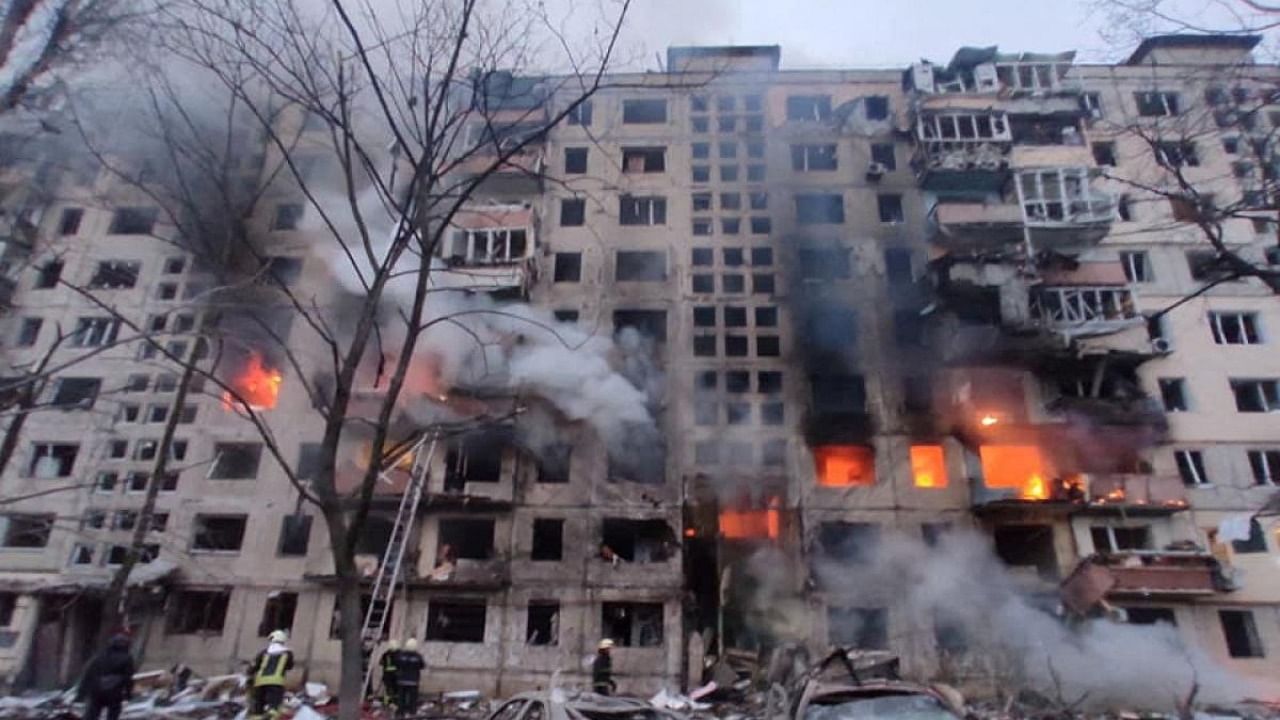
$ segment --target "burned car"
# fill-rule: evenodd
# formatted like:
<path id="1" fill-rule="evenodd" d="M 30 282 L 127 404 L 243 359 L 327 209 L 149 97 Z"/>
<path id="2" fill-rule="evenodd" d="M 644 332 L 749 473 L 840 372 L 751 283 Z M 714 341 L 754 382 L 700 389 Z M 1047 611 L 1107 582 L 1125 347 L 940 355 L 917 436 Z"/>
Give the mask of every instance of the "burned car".
<path id="1" fill-rule="evenodd" d="M 897 658 L 888 653 L 841 650 L 833 652 L 809 671 L 794 679 L 787 688 L 775 687 L 776 707 L 786 707 L 785 720 L 871 720 L 881 718 L 892 718 L 904 720 L 957 720 L 963 716 L 963 699 L 957 691 L 946 686 L 928 685 L 905 681 L 899 678 Z M 777 718 L 778 714 L 770 713 L 770 717 Z"/>
<path id="2" fill-rule="evenodd" d="M 588 692 L 578 693 L 566 690 L 551 690 L 520 693 L 507 700 L 489 715 L 487 720 L 682 720 L 682 716 L 653 707 L 643 700 L 635 698 L 604 696 Z"/>

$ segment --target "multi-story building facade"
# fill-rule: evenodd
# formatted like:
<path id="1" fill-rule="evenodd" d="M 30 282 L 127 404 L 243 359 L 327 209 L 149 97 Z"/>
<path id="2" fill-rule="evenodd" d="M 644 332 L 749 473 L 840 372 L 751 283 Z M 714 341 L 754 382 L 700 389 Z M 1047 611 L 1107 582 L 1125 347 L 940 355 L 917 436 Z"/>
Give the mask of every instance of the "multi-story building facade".
<path id="1" fill-rule="evenodd" d="M 502 299 L 528 303 L 587 333 L 643 338 L 661 441 L 645 467 L 624 467 L 592 433 L 566 422 L 553 442 L 527 447 L 503 427 L 453 440 L 437 454 L 389 633 L 423 639 L 433 685 L 505 692 L 583 676 L 582 660 L 605 635 L 617 641 L 615 665 L 623 690 L 647 690 L 700 676 L 701 653 L 793 643 L 893 649 L 911 675 L 968 678 L 962 630 L 874 588 L 849 589 L 891 537 L 912 537 L 932 548 L 958 528 L 980 529 L 1026 592 L 1057 594 L 1059 582 L 1095 566 L 1106 569 L 1102 594 L 1134 623 L 1166 620 L 1233 670 L 1265 680 L 1280 653 L 1280 586 L 1272 521 L 1255 516 L 1280 478 L 1280 356 L 1269 348 L 1280 305 L 1256 280 L 1225 281 L 1205 291 L 1204 232 L 1160 192 L 1169 186 L 1144 137 L 1168 131 L 1198 187 L 1222 201 L 1252 190 L 1235 156 L 1251 132 L 1216 120 L 1213 98 L 1241 94 L 1256 101 L 1256 134 L 1270 128 L 1269 99 L 1280 70 L 1250 63 L 1251 43 L 1235 38 L 1159 38 L 1119 66 L 1074 65 L 1071 55 L 1008 55 L 965 48 L 945 67 L 924 62 L 902 70 L 781 70 L 778 47 L 672 48 L 665 72 L 620 76 L 480 188 L 440 252 L 442 267 Z M 138 629 L 146 666 L 184 661 L 207 673 L 230 671 L 277 626 L 290 626 L 299 660 L 312 678 L 335 680 L 338 659 L 331 563 L 322 526 L 244 424 L 215 397 L 196 396 L 183 412 L 174 476 L 164 478 L 151 571 L 138 573 L 155 612 Z M 58 409 L 27 413 L 4 477 L 0 668 L 14 683 L 65 683 L 90 649 L 103 585 L 127 540 L 174 385 L 172 370 L 151 370 L 135 346 L 121 344 L 61 372 L 44 391 Z M 189 257 L 156 249 L 157 222 L 145 199 L 90 173 L 71 174 L 47 194 L 7 194 L 11 215 L 5 359 L 15 374 L 45 354 L 60 331 L 77 347 L 108 346 L 121 330 L 56 280 L 60 273 L 109 293 L 115 307 L 176 341 L 200 321 L 178 308 L 208 285 Z M 330 272 L 305 233 L 297 191 L 274 187 L 257 223 L 296 282 L 324 288 Z M 284 377 L 270 414 L 299 418 L 279 440 L 302 464 L 318 434 L 305 391 Z M 1226 242 L 1257 263 L 1278 263 L 1274 217 L 1226 221 Z M 562 99 L 538 94 L 538 79 L 502 76 L 492 84 L 516 121 L 549 116 Z M 386 487 L 363 550 L 373 564 L 390 531 L 397 486 Z M 34 163 L 10 168 L 13 189 L 29 189 Z M 1066 604 L 1081 615 L 1099 613 L 1098 592 Z"/>

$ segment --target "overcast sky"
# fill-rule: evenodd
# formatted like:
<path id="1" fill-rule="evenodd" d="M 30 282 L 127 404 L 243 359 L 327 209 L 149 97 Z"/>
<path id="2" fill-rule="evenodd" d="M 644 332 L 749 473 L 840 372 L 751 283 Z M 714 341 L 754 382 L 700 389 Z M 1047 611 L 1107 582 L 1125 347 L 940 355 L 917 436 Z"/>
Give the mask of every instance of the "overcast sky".
<path id="1" fill-rule="evenodd" d="M 634 0 L 628 32 L 635 57 L 644 56 L 643 68 L 656 69 L 655 53 L 663 53 L 670 44 L 781 44 L 783 66 L 789 68 L 847 66 L 902 67 L 922 57 L 945 63 L 961 45 L 999 45 L 1003 51 L 1050 52 L 1075 49 L 1081 60 L 1103 61 L 1118 59 L 1132 49 L 1132 42 L 1102 36 L 1109 19 L 1084 0 Z M 1240 26 L 1221 6 L 1235 0 L 1164 0 L 1179 6 L 1181 16 L 1201 19 L 1218 27 Z"/>

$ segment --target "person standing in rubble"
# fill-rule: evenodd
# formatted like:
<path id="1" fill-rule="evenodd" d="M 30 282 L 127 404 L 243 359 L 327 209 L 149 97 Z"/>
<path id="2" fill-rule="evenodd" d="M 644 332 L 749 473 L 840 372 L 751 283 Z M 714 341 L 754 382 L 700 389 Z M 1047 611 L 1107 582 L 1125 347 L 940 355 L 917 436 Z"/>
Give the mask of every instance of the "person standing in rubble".
<path id="1" fill-rule="evenodd" d="M 418 640 L 412 637 L 405 642 L 403 649 L 395 654 L 395 690 L 394 703 L 397 709 L 397 714 L 402 717 L 414 714 L 418 707 L 419 688 L 422 671 L 425 666 L 425 660 L 418 650 Z"/>
<path id="2" fill-rule="evenodd" d="M 599 641 L 597 653 L 592 663 L 591 669 L 592 673 L 592 688 L 595 693 L 602 695 L 610 695 L 617 690 L 613 678 L 611 650 L 614 645 L 614 641 L 608 637 Z"/>
<path id="3" fill-rule="evenodd" d="M 76 692 L 76 701 L 87 701 L 82 720 L 98 720 L 105 709 L 108 720 L 119 720 L 123 702 L 132 697 L 133 677 L 136 671 L 128 637 L 122 634 L 117 634 L 111 637 L 103 651 L 91 661 L 84 671 Z"/>
<path id="4" fill-rule="evenodd" d="M 379 667 L 381 671 L 381 678 L 382 700 L 385 704 L 395 704 L 398 688 L 397 674 L 398 670 L 397 657 L 400 651 L 400 646 L 398 640 L 392 639 L 387 642 L 384 650 L 379 659 Z"/>
<path id="5" fill-rule="evenodd" d="M 274 630 L 268 637 L 268 646 L 256 656 L 250 668 L 249 675 L 251 702 L 248 718 L 272 718 L 277 717 L 284 699 L 286 673 L 293 667 L 294 660 L 292 651 L 286 646 L 287 634 L 282 630 Z"/>

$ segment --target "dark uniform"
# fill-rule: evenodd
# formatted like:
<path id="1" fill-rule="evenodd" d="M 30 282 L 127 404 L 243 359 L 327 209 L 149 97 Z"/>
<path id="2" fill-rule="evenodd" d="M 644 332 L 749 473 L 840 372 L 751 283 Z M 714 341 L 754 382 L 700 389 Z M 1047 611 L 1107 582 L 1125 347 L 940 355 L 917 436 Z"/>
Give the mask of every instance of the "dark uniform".
<path id="1" fill-rule="evenodd" d="M 285 688 L 285 674 L 294 666 L 293 654 L 288 648 L 273 653 L 270 647 L 256 655 L 251 668 L 251 690 L 253 700 L 249 718 L 275 717 L 279 712 L 279 707 L 284 700 Z"/>
<path id="2" fill-rule="evenodd" d="M 594 692 L 603 695 L 611 695 L 615 687 L 612 675 L 612 658 L 607 648 L 600 648 L 592 663 L 592 687 Z"/>
<path id="3" fill-rule="evenodd" d="M 417 709 L 421 675 L 425 665 L 425 661 L 422 655 L 413 648 L 405 648 L 395 653 L 395 663 L 396 667 L 395 684 L 396 692 L 394 702 L 400 715 L 413 714 Z"/>
<path id="4" fill-rule="evenodd" d="M 399 650 L 393 646 L 383 652 L 379 659 L 379 666 L 382 673 L 381 677 L 383 701 L 387 703 L 395 703 L 397 688 L 397 657 Z"/>
<path id="5" fill-rule="evenodd" d="M 129 639 L 122 635 L 116 635 L 111 638 L 103 652 L 93 659 L 86 668 L 77 689 L 76 700 L 86 700 L 84 720 L 98 720 L 105 709 L 108 720 L 119 720 L 123 702 L 131 697 L 135 665 L 129 649 Z"/>

